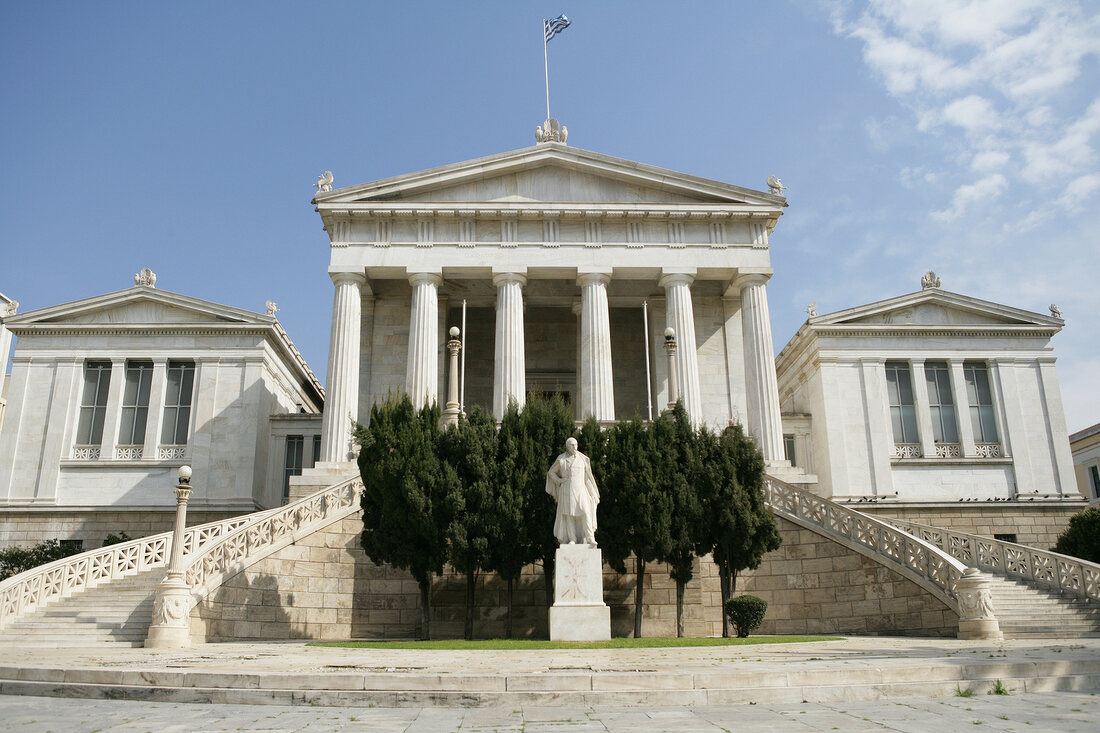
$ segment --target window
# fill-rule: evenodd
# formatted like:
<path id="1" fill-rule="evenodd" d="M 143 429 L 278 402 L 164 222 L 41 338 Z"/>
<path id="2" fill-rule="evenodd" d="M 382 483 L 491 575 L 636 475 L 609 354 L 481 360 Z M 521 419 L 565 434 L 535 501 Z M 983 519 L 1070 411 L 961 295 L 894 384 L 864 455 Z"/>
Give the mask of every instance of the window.
<path id="1" fill-rule="evenodd" d="M 300 435 L 288 435 L 286 439 L 286 447 L 284 467 L 283 496 L 285 498 L 289 497 L 289 480 L 291 476 L 302 475 L 304 438 Z"/>
<path id="2" fill-rule="evenodd" d="M 144 443 L 148 413 L 150 389 L 153 367 L 152 362 L 128 361 L 126 367 L 121 419 L 118 441 L 119 445 L 139 445 Z"/>
<path id="3" fill-rule="evenodd" d="M 910 370 L 906 362 L 887 362 L 885 366 L 894 439 L 896 443 L 919 443 L 919 438 Z"/>
<path id="4" fill-rule="evenodd" d="M 971 420 L 976 443 L 995 443 L 999 442 L 995 419 L 988 370 L 985 364 L 966 362 L 964 366 L 964 375 L 966 383 Z"/>
<path id="5" fill-rule="evenodd" d="M 795 436 L 791 434 L 784 434 L 783 438 L 784 446 L 785 459 L 790 462 L 792 466 L 797 466 L 795 446 Z"/>
<path id="6" fill-rule="evenodd" d="M 993 538 L 997 540 L 1014 543 L 1017 543 L 1017 533 L 994 533 Z"/>
<path id="7" fill-rule="evenodd" d="M 162 425 L 161 443 L 167 445 L 185 445 L 187 441 L 194 382 L 195 366 L 193 362 L 169 361 L 167 367 L 167 380 L 164 413 Z"/>
<path id="8" fill-rule="evenodd" d="M 936 443 L 959 443 L 957 425 L 950 380 L 950 374 L 947 364 L 943 362 L 929 362 L 924 365 L 928 396 L 933 428 L 933 435 Z"/>
<path id="9" fill-rule="evenodd" d="M 110 381 L 111 363 L 90 361 L 85 363 L 84 372 L 84 382 L 77 433 L 77 445 L 97 445 L 101 444 Z"/>
<path id="10" fill-rule="evenodd" d="M 1089 471 L 1093 496 L 1093 498 L 1100 498 L 1100 467 L 1094 465 L 1089 467 Z"/>
<path id="11" fill-rule="evenodd" d="M 308 467 L 312 468 L 320 457 L 321 445 L 321 435 L 313 435 L 312 448 L 312 459 Z"/>

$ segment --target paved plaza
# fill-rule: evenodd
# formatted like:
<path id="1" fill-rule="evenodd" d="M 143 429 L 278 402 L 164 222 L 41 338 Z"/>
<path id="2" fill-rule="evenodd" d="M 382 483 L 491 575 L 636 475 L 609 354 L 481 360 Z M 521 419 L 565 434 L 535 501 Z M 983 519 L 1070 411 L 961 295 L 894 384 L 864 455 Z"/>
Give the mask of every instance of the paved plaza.
<path id="1" fill-rule="evenodd" d="M 0 696 L 0 729 L 39 732 L 91 733 L 95 731 L 116 731 L 169 733 L 173 731 L 359 731 L 445 733 L 449 731 L 634 731 L 676 731 L 680 733 L 703 731 L 900 731 L 916 733 L 986 730 L 1034 733 L 1095 731 L 1100 713 L 1100 695 L 1062 692 L 1001 696 L 980 695 L 970 698 L 914 699 L 847 703 L 678 707 L 543 707 L 454 709 L 450 708 L 331 708 L 290 706 L 214 705 L 128 701 L 81 700 L 22 696 Z"/>

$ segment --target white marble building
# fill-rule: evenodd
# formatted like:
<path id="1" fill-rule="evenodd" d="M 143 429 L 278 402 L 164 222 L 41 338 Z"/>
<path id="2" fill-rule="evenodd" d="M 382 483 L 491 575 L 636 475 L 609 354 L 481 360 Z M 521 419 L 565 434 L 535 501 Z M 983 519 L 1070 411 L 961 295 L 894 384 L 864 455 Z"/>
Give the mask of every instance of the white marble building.
<path id="1" fill-rule="evenodd" d="M 445 402 L 444 345 L 447 327 L 460 325 L 463 300 L 467 305 L 465 405 L 482 404 L 500 415 L 510 400 L 522 404 L 528 390 L 563 393 L 571 399 L 579 418 L 618 419 L 659 411 L 668 401 L 668 367 L 663 345 L 666 326 L 675 330 L 678 392 L 695 421 L 721 427 L 734 420 L 746 423 L 771 464 L 784 463 L 766 285 L 772 273 L 768 241 L 786 203 L 784 196 L 737 187 L 553 142 L 370 183 L 317 193 L 314 201 L 331 241 L 330 273 L 335 289 L 322 450 L 328 464 L 349 458 L 351 417 L 367 418 L 371 403 L 405 391 L 417 402 Z"/>
<path id="2" fill-rule="evenodd" d="M 323 390 L 276 318 L 155 288 L 155 275 L 144 269 L 129 289 L 6 317 L 5 326 L 17 338 L 6 414 L 0 432 L 0 546 L 55 537 L 80 539 L 95 547 L 109 531 L 141 532 L 170 526 L 177 467 L 187 462 L 202 478 L 191 501 L 196 519 L 239 514 L 282 504 L 287 470 L 312 464 L 319 441 Z"/>
<path id="3" fill-rule="evenodd" d="M 8 383 L 6 379 L 8 362 L 12 340 L 12 336 L 5 324 L 5 319 L 15 315 L 18 308 L 18 302 L 0 293 L 0 426 L 2 426 L 4 413 L 7 402 Z"/>
<path id="4" fill-rule="evenodd" d="M 777 357 L 779 396 L 785 419 L 785 435 L 794 465 L 817 476 L 819 494 L 837 500 L 927 504 L 980 501 L 1079 502 L 1051 339 L 1064 325 L 1062 318 L 1030 312 L 942 290 L 934 273 L 927 273 L 920 291 L 833 313 L 811 316 Z"/>

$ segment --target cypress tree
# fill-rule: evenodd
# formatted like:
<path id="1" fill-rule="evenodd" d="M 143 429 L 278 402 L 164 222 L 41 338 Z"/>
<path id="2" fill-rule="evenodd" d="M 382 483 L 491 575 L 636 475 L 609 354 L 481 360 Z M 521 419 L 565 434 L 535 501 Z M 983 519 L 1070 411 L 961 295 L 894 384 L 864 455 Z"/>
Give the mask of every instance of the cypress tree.
<path id="1" fill-rule="evenodd" d="M 373 406 L 369 427 L 356 426 L 355 436 L 361 447 L 358 463 L 364 486 L 361 502 L 364 528 L 360 541 L 366 555 L 377 564 L 387 564 L 409 571 L 419 586 L 422 614 L 421 628 L 424 638 L 430 638 L 430 593 L 432 574 L 441 574 L 445 560 L 446 542 L 445 531 L 450 522 L 441 494 L 444 478 L 438 451 L 440 410 L 435 404 L 416 410 L 405 395 L 400 401 L 391 399 Z"/>
<path id="2" fill-rule="evenodd" d="M 444 465 L 444 500 L 450 520 L 446 530 L 448 562 L 466 578 L 466 606 L 464 636 L 468 641 L 473 638 L 473 625 L 476 608 L 475 596 L 478 574 L 489 565 L 490 549 L 498 539 L 501 521 L 496 512 L 494 467 L 496 454 L 496 427 L 494 417 L 480 406 L 474 406 L 467 417 L 460 417 L 458 423 L 443 431 L 439 441 Z"/>
<path id="3" fill-rule="evenodd" d="M 493 515 L 497 523 L 495 538 L 489 549 L 488 570 L 498 573 L 506 584 L 506 638 L 513 638 L 513 603 L 515 583 L 520 577 L 524 566 L 536 560 L 524 514 L 528 486 L 532 473 L 537 467 L 524 464 L 520 459 L 520 448 L 524 438 L 521 414 L 513 402 L 504 415 L 497 433 Z"/>

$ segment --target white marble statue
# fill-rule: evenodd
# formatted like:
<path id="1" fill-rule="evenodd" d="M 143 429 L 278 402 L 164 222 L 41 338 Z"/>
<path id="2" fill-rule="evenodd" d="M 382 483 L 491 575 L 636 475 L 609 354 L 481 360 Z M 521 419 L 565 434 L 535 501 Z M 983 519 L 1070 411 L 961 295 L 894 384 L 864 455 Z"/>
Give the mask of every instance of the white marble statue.
<path id="1" fill-rule="evenodd" d="M 1063 313 L 1059 306 L 1055 304 L 1050 304 L 1049 309 L 1051 316 L 1055 318 L 1063 318 Z"/>
<path id="2" fill-rule="evenodd" d="M 332 184 L 334 179 L 331 171 L 326 171 L 319 176 L 317 181 L 314 185 L 318 192 L 330 192 L 332 189 Z"/>
<path id="3" fill-rule="evenodd" d="M 942 279 L 936 275 L 936 273 L 930 270 L 922 276 L 921 281 L 922 289 L 926 289 L 941 288 L 942 283 Z"/>
<path id="4" fill-rule="evenodd" d="M 783 184 L 781 179 L 776 176 L 772 175 L 768 177 L 766 182 L 769 188 L 769 193 L 776 195 L 783 195 L 783 191 L 788 188 Z"/>
<path id="5" fill-rule="evenodd" d="M 554 527 L 554 534 L 561 545 L 583 543 L 595 547 L 596 514 L 600 496 L 593 474 L 589 458 L 579 451 L 577 439 L 571 437 L 566 440 L 566 451 L 558 456 L 547 473 L 546 490 L 556 501 L 557 509 Z"/>

